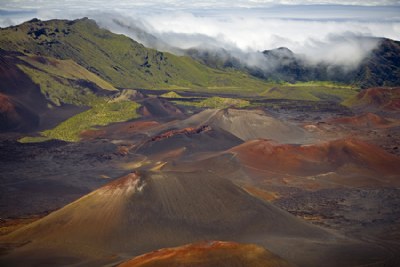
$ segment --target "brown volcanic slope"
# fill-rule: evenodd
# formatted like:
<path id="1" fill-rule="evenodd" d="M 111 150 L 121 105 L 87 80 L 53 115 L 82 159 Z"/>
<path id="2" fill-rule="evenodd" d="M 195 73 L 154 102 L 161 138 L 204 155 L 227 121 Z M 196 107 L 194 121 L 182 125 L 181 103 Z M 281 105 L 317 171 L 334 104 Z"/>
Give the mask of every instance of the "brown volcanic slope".
<path id="1" fill-rule="evenodd" d="M 35 128 L 39 125 L 39 116 L 33 112 L 29 110 L 21 104 L 20 104 L 10 97 L 0 93 L 0 131 L 8 131 L 12 130 L 17 131 L 23 131 Z"/>
<path id="2" fill-rule="evenodd" d="M 127 122 L 99 128 L 98 130 L 91 130 L 82 134 L 83 137 L 88 139 L 99 138 L 105 138 L 117 140 L 123 140 L 130 143 L 136 143 L 130 153 L 139 153 L 160 160 L 166 160 L 165 155 L 170 159 L 170 151 L 181 151 L 173 158 L 191 157 L 191 160 L 204 153 L 224 151 L 240 144 L 245 140 L 256 138 L 272 138 L 279 142 L 284 142 L 299 143 L 308 142 L 314 138 L 313 134 L 307 132 L 303 129 L 297 126 L 283 122 L 266 114 L 259 110 L 237 110 L 233 109 L 217 110 L 209 109 L 193 115 L 186 119 L 173 121 L 165 123 L 152 121 Z M 170 113 L 162 113 L 167 116 L 179 116 L 179 114 Z M 154 101 L 158 106 L 158 101 Z"/>
<path id="3" fill-rule="evenodd" d="M 199 127 L 188 127 L 180 129 L 174 129 L 165 131 L 147 138 L 141 145 L 135 148 L 135 152 L 151 157 L 153 159 L 157 159 L 162 161 L 180 158 L 186 160 L 190 157 L 192 159 L 197 158 L 197 155 L 204 153 L 224 151 L 242 143 L 242 140 L 223 130 L 217 128 L 213 128 L 207 125 L 204 125 Z M 173 157 L 170 156 L 172 151 L 181 151 Z"/>
<path id="4" fill-rule="evenodd" d="M 144 116 L 159 118 L 172 117 L 182 116 L 183 114 L 181 110 L 166 100 L 155 97 L 150 97 L 138 102 L 141 103 L 141 108 L 140 106 L 139 112 Z"/>
<path id="5" fill-rule="evenodd" d="M 384 111 L 396 111 L 400 110 L 400 87 L 396 87 L 394 88 L 372 88 L 363 90 L 357 95 L 353 98 L 346 101 L 346 105 L 347 104 L 357 109 L 361 109 L 371 111 L 383 110 Z"/>
<path id="6" fill-rule="evenodd" d="M 22 54 L 12 52 L 8 52 L 0 49 L 0 91 L 1 95 L 0 104 L 1 130 L 6 131 L 17 130 L 28 131 L 38 126 L 39 124 L 39 113 L 47 110 L 47 102 L 44 96 L 41 94 L 40 89 L 28 76 L 17 67 L 17 64 L 24 64 L 23 60 L 18 60 L 18 56 L 22 56 Z"/>
<path id="7" fill-rule="evenodd" d="M 2 130 L 7 131 L 31 131 L 49 128 L 53 127 L 62 121 L 86 109 L 84 104 L 88 104 L 88 99 L 84 100 L 90 95 L 107 95 L 111 94 L 111 90 L 116 90 L 112 86 L 72 61 L 68 60 L 63 61 L 51 58 L 47 58 L 39 56 L 27 55 L 17 52 L 4 51 L 0 48 L 0 93 L 10 99 L 9 103 L 12 103 L 18 111 L 19 115 L 19 121 L 17 125 L 15 123 L 15 116 L 10 118 L 4 108 L 0 114 L 3 117 Z M 4 106 L 4 102 L 0 104 Z"/>
<path id="8" fill-rule="evenodd" d="M 216 266 L 221 267 L 289 267 L 293 265 L 270 252 L 259 246 L 248 244 L 241 244 L 233 242 L 212 241 L 210 242 L 203 242 L 172 248 L 163 249 L 142 255 L 117 266 L 120 267 L 212 267 Z"/>
<path id="9" fill-rule="evenodd" d="M 152 133 L 154 135 L 173 129 L 181 129 L 189 127 L 194 127 L 209 126 L 214 129 L 220 129 L 233 135 L 240 139 L 245 141 L 257 138 L 261 138 L 272 139 L 278 142 L 302 143 L 313 137 L 312 135 L 300 127 L 279 120 L 266 114 L 266 113 L 260 110 L 239 110 L 230 108 L 221 110 L 215 109 L 208 109 L 194 115 L 184 120 L 165 124 L 160 127 L 155 129 Z"/>
<path id="10" fill-rule="evenodd" d="M 328 123 L 342 125 L 360 128 L 358 127 L 367 128 L 385 128 L 394 126 L 398 126 L 398 123 L 392 121 L 381 116 L 371 113 L 365 113 L 357 116 L 347 117 L 336 118 L 328 121 Z"/>
<path id="11" fill-rule="evenodd" d="M 132 173 L 107 185 L 47 216 L 2 238 L 0 242 L 4 245 L 8 243 L 21 245 L 0 258 L 0 266 L 37 266 L 50 263 L 54 266 L 70 265 L 74 263 L 81 263 L 85 266 L 100 266 L 106 263 L 116 263 L 144 253 L 166 247 L 176 246 L 206 240 L 231 240 L 236 242 L 253 243 L 263 245 L 274 253 L 301 266 L 337 266 L 348 262 L 365 263 L 374 262 L 384 256 L 379 249 L 344 240 L 315 226 L 310 225 L 270 204 L 250 195 L 226 179 L 219 178 L 205 172 L 194 173 L 149 173 L 142 175 Z"/>
<path id="12" fill-rule="evenodd" d="M 270 116 L 259 110 L 244 110 L 226 109 L 218 112 L 211 120 L 210 125 L 221 128 L 230 133 L 245 141 L 260 138 L 272 139 L 284 143 L 288 142 L 293 143 L 301 143 L 305 141 L 308 134 L 301 128 L 279 120 Z"/>
<path id="13" fill-rule="evenodd" d="M 278 178 L 279 182 L 289 183 L 293 186 L 298 185 L 307 185 L 314 184 L 316 187 L 337 185 L 360 186 L 367 186 L 400 184 L 400 158 L 386 152 L 382 149 L 359 140 L 353 139 L 343 139 L 319 144 L 309 145 L 305 145 L 277 144 L 268 140 L 253 140 L 234 148 L 230 150 L 249 171 L 257 174 L 264 182 L 271 178 Z"/>

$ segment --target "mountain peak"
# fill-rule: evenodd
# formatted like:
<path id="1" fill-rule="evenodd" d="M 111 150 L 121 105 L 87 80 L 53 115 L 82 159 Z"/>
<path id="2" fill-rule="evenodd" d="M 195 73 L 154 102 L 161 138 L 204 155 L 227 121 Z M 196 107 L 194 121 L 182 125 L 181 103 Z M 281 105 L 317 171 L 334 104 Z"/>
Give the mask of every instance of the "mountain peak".
<path id="1" fill-rule="evenodd" d="M 128 193 L 133 193 L 138 191 L 142 191 L 143 187 L 145 186 L 145 182 L 144 181 L 139 174 L 135 171 L 136 172 L 132 172 L 127 175 L 108 184 L 98 190 L 98 193 L 104 194 L 105 193 L 115 193 L 116 191 Z"/>
<path id="2" fill-rule="evenodd" d="M 268 50 L 264 50 L 262 53 L 267 56 L 272 55 L 270 56 L 281 57 L 294 57 L 294 54 L 289 48 L 285 47 L 279 47 L 279 48 Z"/>

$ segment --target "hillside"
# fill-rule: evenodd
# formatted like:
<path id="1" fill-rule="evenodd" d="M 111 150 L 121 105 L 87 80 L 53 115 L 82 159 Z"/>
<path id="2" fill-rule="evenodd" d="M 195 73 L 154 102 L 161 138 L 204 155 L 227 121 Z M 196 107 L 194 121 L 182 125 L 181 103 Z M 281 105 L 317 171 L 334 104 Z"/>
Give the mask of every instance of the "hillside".
<path id="1" fill-rule="evenodd" d="M 267 181 L 276 184 L 282 184 L 289 183 L 292 187 L 309 188 L 319 188 L 347 186 L 357 187 L 362 186 L 384 186 L 387 184 L 399 184 L 398 176 L 400 159 L 378 147 L 356 139 L 349 138 L 319 143 L 304 145 L 280 144 L 267 140 L 252 140 L 233 148 L 230 150 L 249 171 L 257 177 L 256 181 L 259 182 Z"/>
<path id="2" fill-rule="evenodd" d="M 134 107 L 134 111 L 138 107 L 134 102 L 122 99 L 120 104 L 106 102 L 119 91 L 112 85 L 71 60 L 65 60 L 11 51 L 0 50 L 0 59 L 2 63 L 0 67 L 0 127 L 1 131 L 30 132 L 51 128 L 83 111 L 92 108 L 104 107 L 115 113 L 119 113 L 116 120 L 110 113 L 100 121 L 100 125 L 105 121 L 118 121 L 122 111 L 127 116 L 126 110 L 120 109 L 118 105 Z M 127 117 L 132 118 L 133 114 Z"/>
<path id="3" fill-rule="evenodd" d="M 394 112 L 399 111 L 400 107 L 400 87 L 388 88 L 382 88 L 370 88 L 362 91 L 355 96 L 345 101 L 344 104 L 355 109 L 367 111 L 380 112 L 378 111 Z"/>
<path id="4" fill-rule="evenodd" d="M 366 59 L 362 62 L 357 71 L 356 76 L 354 80 L 363 88 L 367 88 L 381 86 L 398 86 L 400 83 L 400 41 L 396 41 L 384 38 L 386 39 L 381 39 L 379 44 Z"/>
<path id="5" fill-rule="evenodd" d="M 70 59 L 117 87 L 132 88 L 177 88 L 222 87 L 258 88 L 263 84 L 256 79 L 247 77 L 244 73 L 222 71 L 209 68 L 188 57 L 181 57 L 147 48 L 141 44 L 123 35 L 115 34 L 107 30 L 99 28 L 95 21 L 85 18 L 72 21 L 60 20 L 41 21 L 34 19 L 17 26 L 8 27 L 0 30 L 0 48 L 6 50 L 52 57 L 59 59 Z"/>

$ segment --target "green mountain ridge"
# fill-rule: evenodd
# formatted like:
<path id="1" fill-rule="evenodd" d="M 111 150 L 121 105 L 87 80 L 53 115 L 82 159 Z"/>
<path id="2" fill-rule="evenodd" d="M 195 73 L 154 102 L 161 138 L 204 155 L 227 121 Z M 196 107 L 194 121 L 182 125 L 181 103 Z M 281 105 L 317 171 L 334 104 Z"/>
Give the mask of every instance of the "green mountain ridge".
<path id="1" fill-rule="evenodd" d="M 0 30 L 0 48 L 6 50 L 45 56 L 61 59 L 70 59 L 87 69 L 118 88 L 143 88 L 147 89 L 160 88 L 180 88 L 225 87 L 257 88 L 262 86 L 263 82 L 239 72 L 212 69 L 188 57 L 181 57 L 147 48 L 141 44 L 123 35 L 113 33 L 98 26 L 94 20 L 84 18 L 72 21 L 58 20 L 41 21 L 34 19 L 17 26 L 8 27 Z"/>

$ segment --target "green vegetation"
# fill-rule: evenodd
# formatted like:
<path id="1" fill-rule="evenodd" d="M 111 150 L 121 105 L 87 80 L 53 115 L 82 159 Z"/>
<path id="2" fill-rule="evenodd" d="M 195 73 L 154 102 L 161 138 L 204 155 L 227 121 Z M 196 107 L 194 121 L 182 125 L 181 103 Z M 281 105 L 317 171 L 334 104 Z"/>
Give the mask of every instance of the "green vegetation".
<path id="1" fill-rule="evenodd" d="M 231 107 L 240 108 L 244 108 L 250 106 L 250 102 L 246 100 L 230 98 L 214 97 L 210 97 L 212 98 L 207 98 L 198 102 L 180 101 L 175 101 L 175 103 L 183 105 L 199 107 L 206 108 L 217 108 L 219 109 Z"/>
<path id="2" fill-rule="evenodd" d="M 41 132 L 41 136 L 35 137 L 25 137 L 19 140 L 21 143 L 37 142 L 41 142 L 53 139 L 58 139 L 66 141 L 78 141 L 81 132 L 94 126 L 100 126 L 115 122 L 124 121 L 138 117 L 136 110 L 139 105 L 134 102 L 125 100 L 115 101 L 111 102 L 108 97 L 100 96 L 108 91 L 118 91 L 115 87 L 71 60 L 58 60 L 53 58 L 29 55 L 17 57 L 21 61 L 17 66 L 26 74 L 39 86 L 42 93 L 52 105 L 59 106 L 64 103 L 72 104 L 80 106 L 90 106 L 91 109 L 76 115 L 61 123 L 53 129 Z"/>
<path id="3" fill-rule="evenodd" d="M 305 82 L 288 83 L 284 83 L 284 85 L 296 87 L 316 87 L 335 88 L 345 88 L 350 89 L 353 87 L 350 85 L 329 81 L 309 81 Z"/>
<path id="4" fill-rule="evenodd" d="M 18 57 L 25 63 L 16 65 L 26 74 L 31 78 L 33 82 L 39 85 L 42 93 L 53 104 L 58 106 L 64 103 L 79 105 L 86 105 L 91 106 L 93 102 L 97 101 L 97 97 L 94 91 L 101 90 L 107 90 L 116 91 L 117 89 L 107 82 L 106 82 L 99 77 L 83 68 L 71 60 L 58 60 L 51 58 L 31 56 Z"/>
<path id="5" fill-rule="evenodd" d="M 371 104 L 370 101 L 370 99 L 363 97 L 365 98 L 358 98 L 357 95 L 354 95 L 354 96 L 347 99 L 342 102 L 341 104 L 344 106 L 351 108 L 351 107 L 360 106 Z"/>
<path id="6" fill-rule="evenodd" d="M 129 101 L 113 102 L 107 102 L 105 101 L 98 104 L 91 109 L 76 115 L 63 122 L 53 129 L 42 132 L 42 135 L 47 138 L 56 139 L 67 141 L 79 141 L 81 132 L 90 129 L 94 126 L 103 126 L 115 122 L 127 121 L 139 117 L 136 111 L 139 106 L 137 103 Z"/>
<path id="7" fill-rule="evenodd" d="M 171 99 L 176 98 L 182 98 L 182 96 L 173 91 L 170 92 L 166 93 L 165 93 L 161 95 L 160 96 L 164 98 L 173 98 Z"/>
<path id="8" fill-rule="evenodd" d="M 26 136 L 28 137 L 24 137 L 18 140 L 18 142 L 23 143 L 38 143 L 47 141 L 51 140 L 51 138 L 42 136 Z"/>
<path id="9" fill-rule="evenodd" d="M 80 141 L 80 132 L 90 129 L 95 126 L 104 126 L 116 122 L 120 122 L 130 120 L 138 117 L 137 110 L 140 104 L 130 101 L 124 101 L 114 102 L 103 100 L 97 100 L 97 103 L 91 109 L 78 114 L 68 119 L 52 129 L 41 132 L 41 136 L 35 137 L 25 137 L 20 139 L 19 142 L 23 143 L 42 142 L 47 141 L 52 139 L 56 139 L 73 142 Z"/>
<path id="10" fill-rule="evenodd" d="M 311 82 L 289 84 L 287 83 L 280 84 L 270 85 L 270 87 L 259 95 L 271 99 L 281 99 L 300 100 L 304 100 L 315 101 L 324 100 L 331 101 L 339 103 L 345 100 L 354 96 L 358 93 L 357 89 L 347 85 L 338 84 L 330 82 L 322 81 L 315 81 Z"/>
<path id="11" fill-rule="evenodd" d="M 59 60 L 52 58 L 48 57 L 36 56 L 22 56 L 18 58 L 40 70 L 56 77 L 61 78 L 73 80 L 85 80 L 92 83 L 105 90 L 109 90 L 113 91 L 117 90 L 116 88 L 93 73 L 82 67 L 73 61 L 71 60 Z"/>

